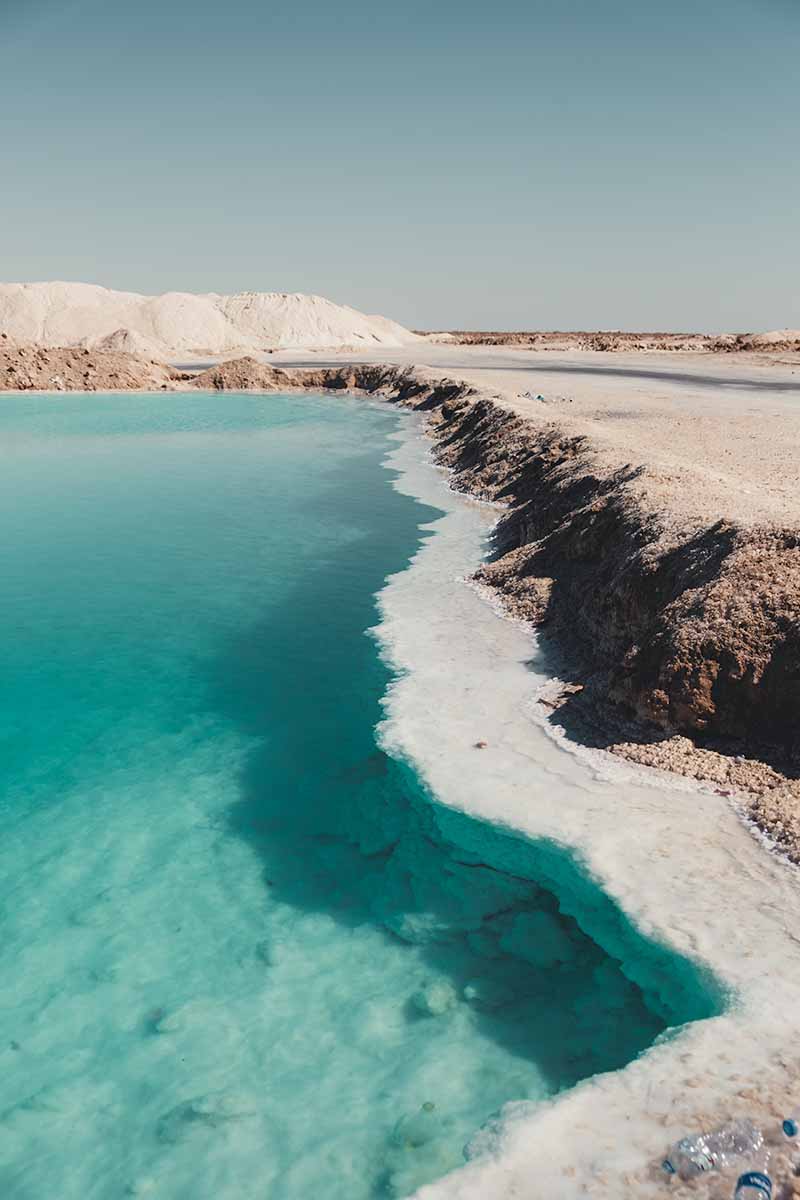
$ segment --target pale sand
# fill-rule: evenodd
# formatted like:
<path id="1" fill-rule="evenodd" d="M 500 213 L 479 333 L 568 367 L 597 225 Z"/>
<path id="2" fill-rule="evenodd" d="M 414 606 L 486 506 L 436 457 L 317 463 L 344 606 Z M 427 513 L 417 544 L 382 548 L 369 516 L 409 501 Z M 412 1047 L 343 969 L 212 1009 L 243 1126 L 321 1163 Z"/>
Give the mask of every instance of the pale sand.
<path id="1" fill-rule="evenodd" d="M 505 407 L 538 423 L 555 422 L 570 433 L 585 434 L 616 463 L 648 467 L 646 485 L 677 519 L 709 523 L 722 517 L 748 525 L 756 521 L 800 526 L 800 355 L 702 354 L 671 352 L 613 353 L 578 351 L 558 353 L 419 343 L 392 353 L 298 354 L 280 351 L 266 359 L 272 366 L 351 362 L 379 362 L 422 365 L 438 374 L 447 373 L 496 393 Z M 542 394 L 543 402 L 527 398 L 524 393 Z"/>

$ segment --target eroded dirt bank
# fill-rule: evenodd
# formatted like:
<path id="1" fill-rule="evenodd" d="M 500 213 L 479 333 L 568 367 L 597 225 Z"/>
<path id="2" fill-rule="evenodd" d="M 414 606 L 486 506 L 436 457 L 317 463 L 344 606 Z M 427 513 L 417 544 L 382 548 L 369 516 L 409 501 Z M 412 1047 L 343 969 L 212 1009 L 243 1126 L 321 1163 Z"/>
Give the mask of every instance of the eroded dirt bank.
<path id="1" fill-rule="evenodd" d="M 553 721 L 574 738 L 645 764 L 712 781 L 721 792 L 739 795 L 753 819 L 800 863 L 800 526 L 766 518 L 759 506 L 708 520 L 717 497 L 704 510 L 658 488 L 659 470 L 634 459 L 629 445 L 616 455 L 593 436 L 579 431 L 563 409 L 529 403 L 525 416 L 484 388 L 422 369 L 366 364 L 314 369 L 275 368 L 251 358 L 231 360 L 194 376 L 124 354 L 20 347 L 0 344 L 0 389 L 110 390 L 195 388 L 225 390 L 347 389 L 380 395 L 426 414 L 438 461 L 452 470 L 455 488 L 506 506 L 496 529 L 494 555 L 476 576 L 513 614 L 543 629 L 562 683 L 540 699 Z"/>
<path id="2" fill-rule="evenodd" d="M 636 761 L 715 782 L 720 790 L 746 794 L 749 814 L 800 863 L 800 803 L 798 723 L 800 708 L 800 529 L 724 519 L 702 525 L 694 513 L 659 510 L 645 465 L 616 464 L 587 438 L 566 429 L 543 408 L 541 422 L 523 418 L 478 388 L 416 370 L 364 365 L 317 370 L 275 369 L 247 359 L 215 367 L 196 378 L 195 387 L 279 389 L 298 387 L 374 392 L 427 414 L 438 462 L 452 469 L 455 488 L 507 506 L 496 528 L 494 555 L 475 577 L 514 615 L 546 629 L 566 684 L 541 700 L 570 735 Z"/>
<path id="3" fill-rule="evenodd" d="M 0 334 L 0 390 L 110 391 L 117 390 L 168 390 L 182 378 L 180 372 L 153 360 L 146 360 L 125 352 L 91 350 L 77 347 L 51 348 L 30 344 L 19 345 L 5 334 Z"/>

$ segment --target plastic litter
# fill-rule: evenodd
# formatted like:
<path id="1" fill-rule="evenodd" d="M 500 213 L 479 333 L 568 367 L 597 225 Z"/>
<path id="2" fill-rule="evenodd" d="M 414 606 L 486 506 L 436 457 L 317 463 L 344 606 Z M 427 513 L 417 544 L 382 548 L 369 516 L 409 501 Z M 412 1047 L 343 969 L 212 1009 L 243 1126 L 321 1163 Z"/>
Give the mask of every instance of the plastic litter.
<path id="1" fill-rule="evenodd" d="M 740 1175 L 734 1192 L 734 1200 L 772 1200 L 772 1180 L 769 1174 L 770 1151 L 768 1147 L 762 1147 L 760 1151 L 755 1154 L 748 1170 Z"/>
<path id="2" fill-rule="evenodd" d="M 736 1119 L 710 1131 L 684 1137 L 672 1146 L 662 1164 L 664 1171 L 671 1175 L 677 1175 L 684 1180 L 689 1180 L 704 1172 L 723 1169 L 742 1159 L 754 1162 L 764 1146 L 763 1132 L 750 1119 Z M 741 1198 L 737 1192 L 737 1200 L 751 1200 L 757 1193 L 742 1192 Z"/>
<path id="3" fill-rule="evenodd" d="M 798 1139 L 800 1135 L 800 1109 L 797 1109 L 785 1117 L 782 1123 L 782 1133 L 788 1139 L 793 1141 Z"/>

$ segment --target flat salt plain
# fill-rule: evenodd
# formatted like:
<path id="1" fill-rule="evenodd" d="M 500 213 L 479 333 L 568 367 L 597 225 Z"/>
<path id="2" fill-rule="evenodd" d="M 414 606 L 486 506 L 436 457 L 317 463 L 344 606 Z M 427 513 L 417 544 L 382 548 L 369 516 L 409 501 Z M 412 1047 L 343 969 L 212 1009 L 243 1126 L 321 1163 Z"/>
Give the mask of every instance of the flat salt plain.
<path id="1" fill-rule="evenodd" d="M 275 366 L 363 361 L 420 365 L 435 375 L 463 379 L 498 396 L 506 408 L 538 423 L 554 422 L 567 433 L 589 435 L 598 453 L 614 464 L 647 464 L 646 484 L 656 503 L 682 519 L 710 522 L 724 516 L 747 524 L 753 520 L 800 525 L 800 490 L 795 486 L 800 455 L 800 354 L 705 354 L 686 352 L 515 351 L 500 347 L 473 347 L 426 343 L 397 350 L 329 354 L 279 352 L 264 359 Z"/>

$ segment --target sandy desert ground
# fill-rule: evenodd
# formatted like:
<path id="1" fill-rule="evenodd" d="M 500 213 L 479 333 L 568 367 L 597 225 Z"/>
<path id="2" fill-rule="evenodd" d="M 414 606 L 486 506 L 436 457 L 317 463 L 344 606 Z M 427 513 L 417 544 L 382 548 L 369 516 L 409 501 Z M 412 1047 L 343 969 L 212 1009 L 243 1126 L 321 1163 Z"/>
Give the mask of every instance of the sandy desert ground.
<path id="1" fill-rule="evenodd" d="M 705 519 L 800 521 L 800 491 L 797 486 L 800 460 L 800 353 L 739 354 L 656 351 L 609 353 L 575 350 L 559 353 L 420 343 L 401 350 L 363 352 L 348 350 L 336 352 L 278 351 L 263 360 L 274 366 L 318 366 L 360 361 L 423 366 L 438 374 L 449 374 L 495 392 L 510 410 L 535 421 L 557 421 L 560 427 L 588 435 L 616 459 L 653 467 L 648 479 L 660 487 L 662 499 L 684 515 Z"/>

